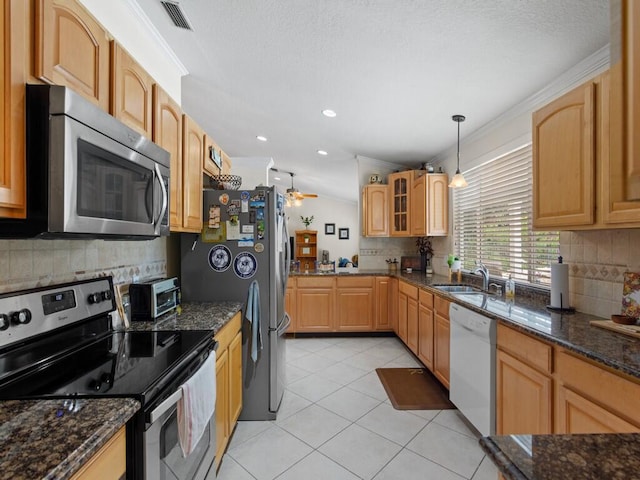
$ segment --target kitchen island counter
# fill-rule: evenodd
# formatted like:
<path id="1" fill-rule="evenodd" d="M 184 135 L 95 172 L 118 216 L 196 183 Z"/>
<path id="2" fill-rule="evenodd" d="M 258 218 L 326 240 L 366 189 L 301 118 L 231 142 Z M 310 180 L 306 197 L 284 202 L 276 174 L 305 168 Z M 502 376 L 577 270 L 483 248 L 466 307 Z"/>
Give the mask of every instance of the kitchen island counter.
<path id="1" fill-rule="evenodd" d="M 129 398 L 108 398 L 110 399 L 46 400 L 13 400 L 0 402 L 0 443 L 3 447 L 0 451 L 0 480 L 29 480 L 38 479 L 57 480 L 68 479 L 80 469 L 133 416 L 140 407 L 140 402 Z"/>

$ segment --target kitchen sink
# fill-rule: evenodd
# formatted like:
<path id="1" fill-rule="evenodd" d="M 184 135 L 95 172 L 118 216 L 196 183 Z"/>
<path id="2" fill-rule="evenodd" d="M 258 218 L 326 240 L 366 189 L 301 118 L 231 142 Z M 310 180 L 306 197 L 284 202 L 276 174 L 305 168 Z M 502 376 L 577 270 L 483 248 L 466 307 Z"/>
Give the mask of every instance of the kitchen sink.
<path id="1" fill-rule="evenodd" d="M 477 287 L 466 285 L 434 285 L 434 287 L 442 291 L 450 293 L 469 293 L 474 292 L 479 293 L 483 293 L 481 289 Z"/>

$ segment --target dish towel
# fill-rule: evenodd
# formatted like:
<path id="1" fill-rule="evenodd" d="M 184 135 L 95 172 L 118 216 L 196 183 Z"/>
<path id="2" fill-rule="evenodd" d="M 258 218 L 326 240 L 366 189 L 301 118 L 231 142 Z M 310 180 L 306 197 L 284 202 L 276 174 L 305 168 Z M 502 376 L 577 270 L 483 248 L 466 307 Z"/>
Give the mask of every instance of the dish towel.
<path id="1" fill-rule="evenodd" d="M 262 340 L 262 335 L 260 321 L 261 314 L 260 309 L 260 303 L 259 284 L 255 279 L 249 286 L 247 305 L 245 311 L 245 317 L 248 321 L 251 327 L 251 358 L 255 365 L 257 361 L 258 355 L 258 351 L 261 351 L 263 347 Z"/>
<path id="2" fill-rule="evenodd" d="M 184 458 L 188 457 L 195 448 L 215 412 L 216 396 L 216 354 L 213 350 L 209 356 L 193 376 L 181 386 L 182 396 L 177 405 L 177 413 L 179 441 Z"/>

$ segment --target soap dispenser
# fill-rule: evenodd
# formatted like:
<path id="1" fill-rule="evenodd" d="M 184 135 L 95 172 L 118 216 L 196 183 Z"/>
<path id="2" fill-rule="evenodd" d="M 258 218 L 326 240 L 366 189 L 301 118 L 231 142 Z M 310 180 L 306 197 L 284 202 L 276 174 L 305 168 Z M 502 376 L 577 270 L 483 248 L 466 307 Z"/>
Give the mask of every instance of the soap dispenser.
<path id="1" fill-rule="evenodd" d="M 512 277 L 512 275 L 509 275 L 509 277 L 505 283 L 505 297 L 508 299 L 513 299 L 515 296 L 515 283 Z"/>

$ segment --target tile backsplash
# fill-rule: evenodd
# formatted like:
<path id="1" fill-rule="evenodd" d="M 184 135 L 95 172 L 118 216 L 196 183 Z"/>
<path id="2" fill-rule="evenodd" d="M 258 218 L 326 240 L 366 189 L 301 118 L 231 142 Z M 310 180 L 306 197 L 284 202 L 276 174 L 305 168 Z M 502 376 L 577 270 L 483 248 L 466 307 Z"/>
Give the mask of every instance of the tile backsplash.
<path id="1" fill-rule="evenodd" d="M 64 240 L 0 240 L 0 270 L 3 274 L 0 284 L 0 293 L 54 284 L 112 274 L 115 284 L 130 283 L 135 276 L 142 280 L 166 274 L 167 264 L 166 238 L 147 241 Z"/>
<path id="2" fill-rule="evenodd" d="M 560 232 L 560 252 L 565 263 L 569 264 L 570 291 L 572 304 L 578 311 L 606 318 L 613 314 L 620 314 L 621 307 L 624 271 L 640 272 L 640 256 L 637 249 L 640 244 L 640 229 L 621 229 L 617 230 Z"/>

